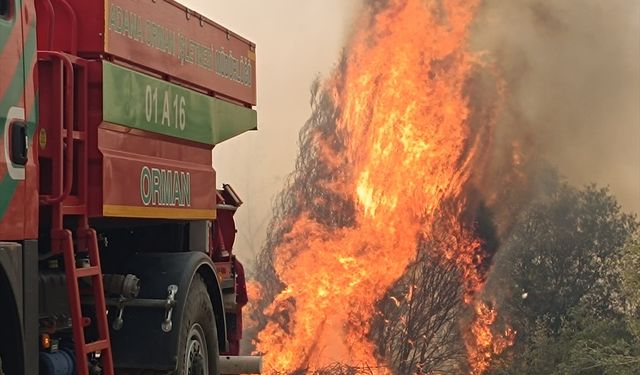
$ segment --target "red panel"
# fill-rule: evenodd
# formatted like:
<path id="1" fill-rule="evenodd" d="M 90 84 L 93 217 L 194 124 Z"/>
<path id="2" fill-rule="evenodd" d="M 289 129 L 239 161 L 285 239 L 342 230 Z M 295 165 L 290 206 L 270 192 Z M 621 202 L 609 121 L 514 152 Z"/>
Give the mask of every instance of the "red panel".
<path id="1" fill-rule="evenodd" d="M 36 2 L 38 19 L 38 42 L 39 50 L 53 50 L 76 54 L 79 47 L 86 51 L 98 51 L 103 47 L 104 17 L 104 4 L 102 0 L 97 1 L 91 0 L 40 0 Z"/>
<path id="2" fill-rule="evenodd" d="M 61 33 L 63 39 L 70 39 L 74 33 L 77 37 L 77 50 L 80 55 L 87 53 L 102 51 L 104 43 L 105 18 L 104 13 L 104 0 L 66 0 L 71 6 L 74 11 L 77 24 L 75 28 L 71 26 L 66 26 L 66 33 Z"/>
<path id="3" fill-rule="evenodd" d="M 215 174 L 211 161 L 211 148 L 181 144 L 162 139 L 154 138 L 143 132 L 132 132 L 128 129 L 106 124 L 98 130 L 98 141 L 99 149 L 103 156 L 102 191 L 102 207 L 92 207 L 92 212 L 101 212 L 102 216 L 125 217 L 140 217 L 178 219 L 211 219 L 215 217 Z"/>

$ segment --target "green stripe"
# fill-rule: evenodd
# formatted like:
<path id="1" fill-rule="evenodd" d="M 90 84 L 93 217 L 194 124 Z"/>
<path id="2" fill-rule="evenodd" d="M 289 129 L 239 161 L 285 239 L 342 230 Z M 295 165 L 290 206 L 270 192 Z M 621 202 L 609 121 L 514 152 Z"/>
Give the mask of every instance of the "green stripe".
<path id="1" fill-rule="evenodd" d="M 16 24 L 16 20 L 20 19 L 21 15 L 21 8 L 22 8 L 20 0 L 16 0 L 15 14 L 11 20 L 6 20 L 0 19 L 0 54 L 4 49 L 5 45 L 10 37 L 12 30 Z"/>
<path id="2" fill-rule="evenodd" d="M 13 77 L 11 82 L 9 88 L 0 102 L 0 115 L 5 116 L 10 107 L 18 103 L 20 99 L 24 94 L 24 83 L 25 77 L 31 74 L 33 67 L 31 63 L 35 57 L 36 51 L 36 32 L 35 28 L 31 28 L 26 42 L 24 55 L 18 62 L 17 72 Z M 19 182 L 12 179 L 7 172 L 0 181 L 0 219 L 2 219 L 14 195 Z M 30 145 L 36 127 L 37 105 L 37 96 L 33 107 L 32 112 L 28 114 L 27 121 L 27 133 Z M 6 117 L 2 117 L 0 123 L 0 134 L 4 133 Z M 28 69 L 25 76 L 25 61 L 29 63 Z"/>
<path id="3" fill-rule="evenodd" d="M 104 121 L 178 138 L 210 145 L 215 145 L 235 136 L 257 127 L 257 113 L 252 109 L 226 102 L 171 83 L 142 74 L 107 62 L 103 62 L 103 117 Z"/>

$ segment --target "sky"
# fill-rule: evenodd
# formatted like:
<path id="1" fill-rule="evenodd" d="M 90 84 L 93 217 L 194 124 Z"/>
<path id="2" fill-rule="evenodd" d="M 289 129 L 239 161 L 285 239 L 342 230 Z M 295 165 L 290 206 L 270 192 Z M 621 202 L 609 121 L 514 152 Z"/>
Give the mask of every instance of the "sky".
<path id="1" fill-rule="evenodd" d="M 230 183 L 245 203 L 236 214 L 238 233 L 234 250 L 247 264 L 259 249 L 265 236 L 274 196 L 282 189 L 286 176 L 293 170 L 297 149 L 298 132 L 310 114 L 310 86 L 316 77 L 327 77 L 337 60 L 348 35 L 352 17 L 357 9 L 358 1 L 333 0 L 311 1 L 289 0 L 273 0 L 267 1 L 245 0 L 224 1 L 218 0 L 181 0 L 183 4 L 255 43 L 257 59 L 258 121 L 258 131 L 247 133 L 218 145 L 214 150 L 214 166 L 217 172 L 218 185 Z"/>

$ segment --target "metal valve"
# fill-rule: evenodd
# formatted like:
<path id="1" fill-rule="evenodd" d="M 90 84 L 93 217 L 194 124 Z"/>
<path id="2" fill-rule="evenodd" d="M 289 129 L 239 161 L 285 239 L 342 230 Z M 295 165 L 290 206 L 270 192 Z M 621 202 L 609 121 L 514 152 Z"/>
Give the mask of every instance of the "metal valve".
<path id="1" fill-rule="evenodd" d="M 118 306 L 117 316 L 116 317 L 112 324 L 112 328 L 117 331 L 121 329 L 122 328 L 124 323 L 123 318 L 124 304 L 120 303 Z"/>
<path id="2" fill-rule="evenodd" d="M 175 297 L 178 290 L 178 286 L 173 284 L 168 286 L 168 295 L 165 306 L 165 318 L 162 323 L 161 327 L 164 332 L 170 332 L 172 329 L 172 322 L 171 318 L 173 309 L 176 303 Z"/>

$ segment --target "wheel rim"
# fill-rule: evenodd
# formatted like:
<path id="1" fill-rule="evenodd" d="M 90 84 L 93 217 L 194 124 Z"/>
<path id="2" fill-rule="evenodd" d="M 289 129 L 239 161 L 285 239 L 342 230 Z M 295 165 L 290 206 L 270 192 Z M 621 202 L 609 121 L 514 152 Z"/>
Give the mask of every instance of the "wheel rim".
<path id="1" fill-rule="evenodd" d="M 187 337 L 185 356 L 185 363 L 186 375 L 205 375 L 209 374 L 208 350 L 203 329 L 197 322 L 191 328 Z"/>

